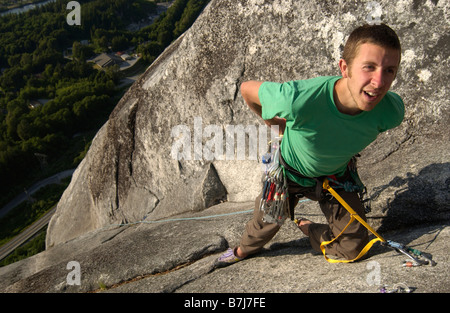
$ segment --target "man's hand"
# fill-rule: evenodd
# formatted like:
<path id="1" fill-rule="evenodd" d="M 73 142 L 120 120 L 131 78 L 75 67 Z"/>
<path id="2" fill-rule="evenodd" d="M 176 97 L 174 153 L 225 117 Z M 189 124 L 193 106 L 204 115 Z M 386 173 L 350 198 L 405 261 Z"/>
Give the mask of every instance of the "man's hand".
<path id="1" fill-rule="evenodd" d="M 270 127 L 274 126 L 278 126 L 278 134 L 276 135 L 280 136 L 283 135 L 286 127 L 286 119 L 277 117 L 275 117 L 269 120 L 264 120 L 265 124 L 269 126 Z"/>

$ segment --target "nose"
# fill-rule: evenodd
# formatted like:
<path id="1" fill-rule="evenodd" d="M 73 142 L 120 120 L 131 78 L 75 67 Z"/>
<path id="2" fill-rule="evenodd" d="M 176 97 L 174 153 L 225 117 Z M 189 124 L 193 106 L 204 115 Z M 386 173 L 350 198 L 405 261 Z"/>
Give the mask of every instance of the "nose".
<path id="1" fill-rule="evenodd" d="M 371 83 L 374 88 L 379 89 L 385 86 L 385 79 L 384 74 L 382 70 L 378 70 L 374 72 L 373 73 Z"/>

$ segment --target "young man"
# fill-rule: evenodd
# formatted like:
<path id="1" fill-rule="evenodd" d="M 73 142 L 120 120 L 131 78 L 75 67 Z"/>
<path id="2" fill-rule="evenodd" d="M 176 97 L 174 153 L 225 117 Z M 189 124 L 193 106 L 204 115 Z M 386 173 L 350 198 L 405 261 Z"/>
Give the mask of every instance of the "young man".
<path id="1" fill-rule="evenodd" d="M 350 215 L 335 198 L 316 192 L 316 180 L 310 178 L 332 176 L 340 182 L 355 182 L 349 172 L 348 165 L 352 158 L 375 140 L 378 134 L 399 125 L 404 118 L 404 105 L 401 98 L 389 90 L 398 70 L 401 56 L 401 46 L 396 34 L 388 25 L 363 25 L 352 32 L 344 48 L 343 58 L 338 63 L 343 77 L 325 77 L 282 83 L 252 81 L 244 82 L 241 86 L 241 94 L 251 110 L 264 119 L 267 125 L 278 125 L 283 132 L 280 163 L 284 164 L 289 185 L 289 204 L 292 220 L 293 210 L 301 196 L 319 201 L 320 207 L 329 224 L 318 224 L 302 218 L 297 226 L 309 238 L 313 249 L 319 251 L 321 242 L 331 240 L 339 235 L 350 220 Z M 231 264 L 259 251 L 269 242 L 281 227 L 275 223 L 264 223 L 263 214 L 259 209 L 260 196 L 256 199 L 253 219 L 247 225 L 239 246 L 229 250 L 218 259 L 219 263 L 223 265 Z M 349 260 L 354 259 L 369 241 L 367 229 L 356 220 L 332 243 L 325 247 L 326 254 Z M 347 190 L 337 190 L 342 198 L 366 221 L 364 208 L 357 191 Z"/>

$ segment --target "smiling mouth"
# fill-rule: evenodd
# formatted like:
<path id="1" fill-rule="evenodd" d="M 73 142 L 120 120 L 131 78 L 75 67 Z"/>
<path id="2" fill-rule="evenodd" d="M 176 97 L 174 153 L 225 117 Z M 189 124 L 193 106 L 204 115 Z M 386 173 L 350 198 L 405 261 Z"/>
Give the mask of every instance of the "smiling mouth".
<path id="1" fill-rule="evenodd" d="M 369 101 L 373 101 L 377 99 L 379 95 L 380 94 L 375 92 L 369 91 L 363 91 L 364 94 Z"/>

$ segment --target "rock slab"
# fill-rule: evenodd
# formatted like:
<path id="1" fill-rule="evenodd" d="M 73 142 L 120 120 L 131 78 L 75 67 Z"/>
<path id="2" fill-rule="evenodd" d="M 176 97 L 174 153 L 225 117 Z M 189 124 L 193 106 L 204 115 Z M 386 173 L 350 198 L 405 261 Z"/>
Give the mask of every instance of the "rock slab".
<path id="1" fill-rule="evenodd" d="M 446 293 L 450 291 L 449 275 L 450 271 L 447 249 L 450 238 L 449 223 L 426 225 L 402 231 L 394 231 L 380 234 L 386 239 L 393 240 L 431 254 L 438 265 L 407 268 L 402 266 L 407 257 L 390 249 L 377 245 L 372 248 L 365 259 L 351 264 L 332 264 L 327 262 L 322 255 L 313 251 L 307 238 L 303 236 L 293 223 L 287 222 L 276 236 L 260 254 L 225 268 L 215 268 L 215 261 L 225 249 L 238 243 L 241 234 L 252 213 L 252 203 L 224 203 L 210 208 L 201 213 L 177 216 L 169 221 L 158 223 L 144 223 L 98 230 L 24 260 L 0 269 L 0 292 L 15 293 L 84 293 L 88 292 L 103 293 L 243 293 L 257 293 L 380 293 L 381 287 L 392 288 L 397 284 L 406 285 L 415 293 Z M 325 221 L 316 202 L 310 202 L 299 204 L 298 210 L 305 216 L 317 222 Z M 74 267 L 68 267 L 69 261 L 79 263 L 80 283 L 72 285 Z"/>

